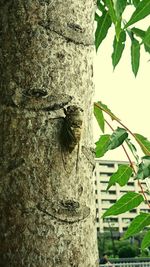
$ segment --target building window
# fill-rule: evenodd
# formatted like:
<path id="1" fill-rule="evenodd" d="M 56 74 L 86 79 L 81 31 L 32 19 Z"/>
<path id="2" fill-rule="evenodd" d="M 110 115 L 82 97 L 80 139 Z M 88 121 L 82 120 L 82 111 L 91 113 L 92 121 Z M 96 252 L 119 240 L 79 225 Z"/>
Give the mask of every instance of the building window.
<path id="1" fill-rule="evenodd" d="M 115 231 L 119 231 L 118 227 L 115 227 L 111 226 L 112 230 Z"/>
<path id="2" fill-rule="evenodd" d="M 108 182 L 106 181 L 100 181 L 100 184 L 104 185 L 108 185 Z"/>
<path id="3" fill-rule="evenodd" d="M 114 227 L 110 226 L 112 227 L 104 227 L 104 231 L 108 232 L 109 231 L 110 233 L 111 229 L 113 231 L 118 231 L 119 230 L 118 227 Z"/>
<path id="4" fill-rule="evenodd" d="M 116 191 L 115 190 L 111 190 L 107 192 L 111 195 L 116 195 Z"/>
<path id="5" fill-rule="evenodd" d="M 115 200 L 109 200 L 110 203 L 115 203 L 117 201 Z"/>
<path id="6" fill-rule="evenodd" d="M 105 218 L 104 217 L 103 222 L 109 222 L 107 223 L 111 222 L 109 223 L 114 222 L 118 222 L 118 218 Z"/>
<path id="7" fill-rule="evenodd" d="M 140 209 L 140 212 L 149 213 L 149 210 L 147 209 Z"/>
<path id="8" fill-rule="evenodd" d="M 98 228 L 97 226 L 97 232 L 101 231 L 100 230 L 99 226 Z"/>
<path id="9" fill-rule="evenodd" d="M 95 194 L 98 194 L 98 192 L 99 191 L 95 190 Z"/>
<path id="10" fill-rule="evenodd" d="M 134 182 L 128 182 L 127 185 L 130 186 L 134 186 Z"/>
<path id="11" fill-rule="evenodd" d="M 96 218 L 96 222 L 99 222 L 99 218 Z"/>
<path id="12" fill-rule="evenodd" d="M 98 203 L 98 199 L 96 199 L 95 202 Z"/>
<path id="13" fill-rule="evenodd" d="M 129 227 L 124 227 L 122 228 L 123 232 L 127 230 L 128 228 Z"/>
<path id="14" fill-rule="evenodd" d="M 99 166 L 104 166 L 109 168 L 113 168 L 114 166 L 114 164 L 110 163 L 99 163 Z"/>
<path id="15" fill-rule="evenodd" d="M 101 194 L 103 195 L 107 194 L 108 197 L 108 193 L 110 195 L 116 195 L 116 191 L 115 190 L 111 190 L 107 192 L 105 191 L 107 190 L 101 190 Z"/>
<path id="16" fill-rule="evenodd" d="M 128 212 L 132 213 L 136 213 L 137 212 L 136 209 L 133 209 Z"/>
<path id="17" fill-rule="evenodd" d="M 96 207 L 96 213 L 100 212 L 99 211 L 98 207 L 97 209 Z"/>
<path id="18" fill-rule="evenodd" d="M 106 165 L 110 168 L 113 168 L 114 166 L 114 164 L 110 163 Z"/>
<path id="19" fill-rule="evenodd" d="M 105 176 L 109 177 L 112 176 L 113 173 L 104 172 L 100 172 L 100 176 Z"/>
<path id="20" fill-rule="evenodd" d="M 132 220 L 132 218 L 122 218 L 122 222 L 125 223 L 130 223 Z"/>
<path id="21" fill-rule="evenodd" d="M 108 227 L 104 227 L 103 230 L 107 232 L 111 231 L 110 230 L 110 228 Z"/>

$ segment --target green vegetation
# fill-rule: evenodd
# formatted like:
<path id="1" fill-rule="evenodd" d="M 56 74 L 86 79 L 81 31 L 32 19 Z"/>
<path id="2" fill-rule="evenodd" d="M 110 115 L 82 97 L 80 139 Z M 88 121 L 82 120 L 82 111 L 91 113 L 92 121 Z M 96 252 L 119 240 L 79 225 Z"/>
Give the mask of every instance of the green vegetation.
<path id="1" fill-rule="evenodd" d="M 139 69 L 140 61 L 140 55 L 141 47 L 143 46 L 146 52 L 150 53 L 150 26 L 145 30 L 132 26 L 136 23 L 142 20 L 150 14 L 150 1 L 146 0 L 141 0 L 143 1 L 137 0 L 115 0 L 117 1 L 109 0 L 97 0 L 97 10 L 95 15 L 95 19 L 97 23 L 97 26 L 95 34 L 95 46 L 97 51 L 102 42 L 106 38 L 109 29 L 113 24 L 114 30 L 113 50 L 112 57 L 112 62 L 114 70 L 121 58 L 123 51 L 124 51 L 127 38 L 129 38 L 131 42 L 131 60 L 132 70 L 135 76 L 137 75 Z M 135 8 L 129 20 L 127 22 L 123 16 L 128 8 Z"/>
<path id="2" fill-rule="evenodd" d="M 139 206 L 143 202 L 147 203 L 148 208 L 150 208 L 150 204 L 144 191 L 140 181 L 150 177 L 150 141 L 142 135 L 138 133 L 134 133 L 125 125 L 121 121 L 106 105 L 99 101 L 94 104 L 94 113 L 100 128 L 103 134 L 100 137 L 96 144 L 96 157 L 99 158 L 105 155 L 107 151 L 112 150 L 120 146 L 123 148 L 129 162 L 129 166 L 120 166 L 116 172 L 110 178 L 107 190 L 116 183 L 122 186 L 126 185 L 129 179 L 134 175 L 134 180 L 137 178 L 141 193 L 129 192 L 124 195 L 112 206 L 103 214 L 103 217 L 120 214 Z M 95 17 L 97 24 L 95 36 L 95 46 L 97 51 L 102 42 L 107 36 L 109 28 L 113 26 L 115 31 L 114 35 L 112 59 L 113 68 L 115 69 L 121 58 L 123 51 L 124 51 L 127 38 L 130 38 L 131 42 L 131 64 L 134 75 L 136 76 L 138 72 L 140 63 L 140 50 L 142 45 L 146 52 L 150 53 L 150 26 L 145 30 L 132 26 L 136 23 L 142 20 L 150 14 L 150 1 L 146 0 L 115 0 L 117 1 L 109 0 L 97 0 L 97 9 Z M 123 237 L 125 239 L 137 234 L 142 231 L 148 226 L 150 225 L 150 214 L 144 213 L 140 213 L 132 222 Z M 150 246 L 150 230 L 145 235 L 141 244 L 141 248 L 144 249 Z M 124 18 L 124 12 L 128 7 L 132 7 L 133 12 L 127 22 Z M 106 113 L 114 121 L 118 123 L 117 129 L 114 129 L 112 123 L 109 123 L 105 117 Z M 127 253 L 127 249 L 131 250 L 130 246 L 127 246 L 119 250 L 120 255 Z M 139 145 L 143 153 L 143 157 L 140 159 L 138 155 L 136 145 Z M 105 133 L 105 124 L 107 124 L 112 131 L 112 135 Z M 135 165 L 132 163 L 134 159 Z M 132 256 L 134 253 L 132 250 Z"/>
<path id="3" fill-rule="evenodd" d="M 101 258 L 104 253 L 106 253 L 109 257 L 110 258 L 120 258 L 143 257 L 149 257 L 149 251 L 146 249 L 140 250 L 140 246 L 142 242 L 143 236 L 143 234 L 141 234 L 135 235 L 135 237 L 128 240 L 122 240 L 120 236 L 117 240 L 110 232 L 106 232 L 103 234 L 99 234 L 98 237 L 98 241 L 99 257 Z"/>

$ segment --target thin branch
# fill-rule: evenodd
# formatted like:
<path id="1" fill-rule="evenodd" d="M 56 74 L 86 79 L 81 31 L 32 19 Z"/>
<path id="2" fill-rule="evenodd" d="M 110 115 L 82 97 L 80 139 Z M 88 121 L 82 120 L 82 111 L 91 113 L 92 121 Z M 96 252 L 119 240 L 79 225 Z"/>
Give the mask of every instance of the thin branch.
<path id="1" fill-rule="evenodd" d="M 136 176 L 137 174 L 137 172 L 136 171 L 133 163 L 124 145 L 122 143 L 122 147 L 129 161 L 130 165 L 133 170 L 135 174 Z M 139 180 L 138 179 L 138 184 L 144 197 L 147 204 L 150 209 L 150 204 L 145 193 L 141 184 Z M 111 126 L 109 122 L 105 119 L 106 124 L 107 124 L 112 131 L 114 131 L 113 127 Z M 124 127 L 124 128 L 128 129 L 125 127 Z M 123 124 L 122 125 L 123 127 Z"/>

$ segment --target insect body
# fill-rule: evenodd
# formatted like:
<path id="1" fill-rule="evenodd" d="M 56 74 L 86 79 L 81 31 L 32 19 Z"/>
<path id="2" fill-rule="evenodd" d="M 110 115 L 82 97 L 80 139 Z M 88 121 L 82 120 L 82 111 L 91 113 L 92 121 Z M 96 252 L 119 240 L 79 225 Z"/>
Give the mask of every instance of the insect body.
<path id="1" fill-rule="evenodd" d="M 83 120 L 83 110 L 80 108 L 74 105 L 71 106 L 70 106 L 65 110 L 64 110 L 66 117 L 64 118 L 63 133 L 62 131 L 63 146 L 71 153 L 76 146 L 79 142 L 81 137 L 81 133 Z"/>

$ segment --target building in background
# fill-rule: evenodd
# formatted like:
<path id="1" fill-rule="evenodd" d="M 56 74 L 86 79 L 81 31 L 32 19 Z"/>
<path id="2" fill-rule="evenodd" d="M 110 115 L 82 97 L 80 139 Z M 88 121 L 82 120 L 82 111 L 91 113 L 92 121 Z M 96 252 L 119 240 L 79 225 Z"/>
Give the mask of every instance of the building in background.
<path id="1" fill-rule="evenodd" d="M 107 188 L 110 177 L 113 173 L 117 171 L 119 165 L 126 164 L 130 163 L 123 161 L 104 161 L 96 159 L 96 165 L 94 173 L 95 179 L 95 185 L 96 207 L 96 221 L 97 231 L 101 233 L 108 232 L 113 232 L 116 236 L 120 236 L 123 232 L 127 230 L 128 226 L 133 219 L 135 217 L 141 212 L 149 212 L 147 205 L 143 203 L 136 208 L 128 212 L 115 216 L 107 217 L 103 219 L 101 217 L 104 212 L 118 200 L 121 196 L 130 191 L 137 192 L 142 192 L 138 185 L 138 181 L 133 179 L 133 177 L 130 178 L 126 186 L 121 187 L 117 184 L 110 187 L 107 193 L 105 188 Z M 144 192 L 147 188 L 144 179 L 141 183 L 144 190 Z M 149 201 L 150 201 L 150 195 L 146 194 Z"/>

